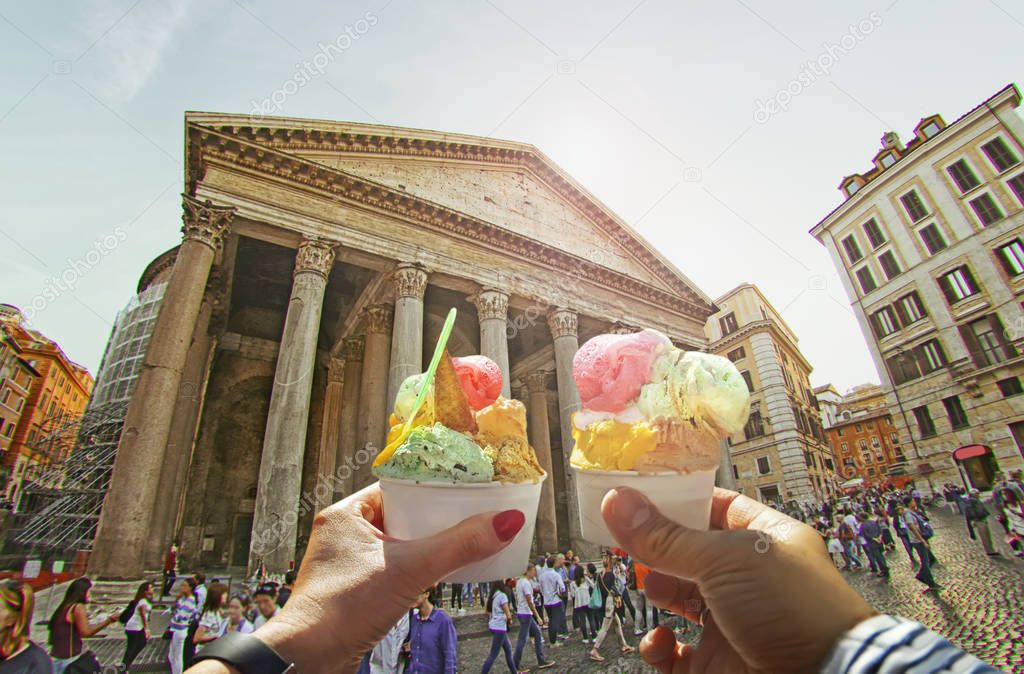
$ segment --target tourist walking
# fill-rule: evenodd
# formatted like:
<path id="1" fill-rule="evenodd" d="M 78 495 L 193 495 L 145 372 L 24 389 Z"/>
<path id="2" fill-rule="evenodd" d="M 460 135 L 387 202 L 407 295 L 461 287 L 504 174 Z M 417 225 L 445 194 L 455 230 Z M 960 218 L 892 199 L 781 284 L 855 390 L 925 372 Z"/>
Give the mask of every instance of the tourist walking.
<path id="1" fill-rule="evenodd" d="M 0 580 L 0 674 L 52 674 L 54 670 L 52 662 L 44 650 L 29 639 L 34 608 L 34 597 L 32 589 L 29 585 L 13 579 Z"/>
<path id="2" fill-rule="evenodd" d="M 647 601 L 645 587 L 646 577 L 650 571 L 650 568 L 634 560 L 633 564 L 635 581 L 638 600 L 638 606 L 640 613 L 640 624 L 638 630 L 634 633 L 638 636 L 648 631 L 648 629 L 653 630 L 659 626 L 659 610 L 654 604 Z M 650 609 L 650 622 L 648 622 L 648 609 Z"/>
<path id="3" fill-rule="evenodd" d="M 112 613 L 105 619 L 95 624 L 89 623 L 86 607 L 88 603 L 92 583 L 89 579 L 82 577 L 71 582 L 60 604 L 50 617 L 48 627 L 50 634 L 51 656 L 53 660 L 55 674 L 62 674 L 69 665 L 82 655 L 82 639 L 93 636 L 117 620 L 119 613 Z"/>
<path id="4" fill-rule="evenodd" d="M 573 610 L 573 625 L 575 630 L 581 632 L 583 643 L 589 643 L 596 634 L 592 634 L 589 629 L 589 620 L 590 586 L 586 580 L 586 571 L 577 565 L 574 569 L 574 576 L 569 587 L 569 593 Z"/>
<path id="5" fill-rule="evenodd" d="M 252 633 L 254 628 L 250 620 L 246 616 L 246 607 L 241 597 L 236 595 L 230 599 L 227 608 L 227 623 L 226 632 L 235 632 L 245 634 Z"/>
<path id="6" fill-rule="evenodd" d="M 909 499 L 900 514 L 908 532 L 909 539 L 913 548 L 917 553 L 920 560 L 920 567 L 915 577 L 920 582 L 926 585 L 925 592 L 936 591 L 941 588 L 935 581 L 931 572 L 932 557 L 927 542 L 931 535 L 931 527 L 917 510 L 917 504 L 913 499 Z"/>
<path id="7" fill-rule="evenodd" d="M 865 542 L 865 548 L 871 569 L 877 576 L 888 579 L 890 574 L 883 552 L 882 535 L 881 527 L 868 513 L 862 512 L 858 517 L 860 522 L 859 533 Z"/>
<path id="8" fill-rule="evenodd" d="M 169 595 L 173 587 L 177 571 L 177 559 L 178 549 L 176 543 L 172 543 L 165 557 L 163 571 L 163 581 L 161 597 Z"/>
<path id="9" fill-rule="evenodd" d="M 533 638 L 538 669 L 547 669 L 554 665 L 554 660 L 546 660 L 543 648 L 543 635 L 540 625 L 540 619 L 533 593 L 534 582 L 537 572 L 536 567 L 532 564 L 528 564 L 525 572 L 516 582 L 515 591 L 517 619 L 519 623 L 519 630 L 514 657 L 515 667 L 520 668 L 522 655 L 526 642 L 529 638 Z"/>
<path id="10" fill-rule="evenodd" d="M 193 643 L 198 647 L 211 642 L 222 636 L 226 633 L 228 622 L 225 605 L 228 587 L 221 583 L 212 583 L 208 589 L 206 600 L 199 618 L 198 627 L 193 638 Z"/>
<path id="11" fill-rule="evenodd" d="M 539 578 L 543 602 L 548 619 L 548 625 L 549 643 L 553 646 L 558 645 L 558 641 L 564 620 L 565 607 L 560 596 L 565 593 L 566 588 L 560 574 L 554 569 L 555 557 L 549 557 L 545 568 Z"/>
<path id="12" fill-rule="evenodd" d="M 834 564 L 838 568 L 846 568 L 849 564 L 845 561 L 845 554 L 843 546 L 838 537 L 838 527 L 833 527 L 825 529 L 826 547 L 828 552 Z M 840 562 L 844 564 L 840 567 Z"/>
<path id="13" fill-rule="evenodd" d="M 855 547 L 855 540 L 857 536 L 854 526 L 848 520 L 852 515 L 838 518 L 836 524 L 841 545 L 843 549 L 843 558 L 846 565 L 845 568 L 850 570 L 863 568 L 863 564 L 857 554 Z"/>
<path id="14" fill-rule="evenodd" d="M 620 641 L 620 650 L 622 654 L 628 654 L 635 650 L 626 642 L 621 621 L 617 611 L 621 606 L 621 598 L 614 589 L 608 589 L 603 621 L 589 655 L 590 659 L 599 663 L 606 659 L 600 654 L 600 648 L 608 634 L 609 630 L 614 626 Z"/>
<path id="15" fill-rule="evenodd" d="M 253 622 L 254 628 L 258 629 L 271 618 L 277 615 L 280 609 L 276 602 L 277 589 L 272 583 L 264 583 L 258 587 L 255 593 L 255 601 L 257 608 L 257 614 Z"/>
<path id="16" fill-rule="evenodd" d="M 194 591 L 196 584 L 194 577 L 187 577 L 179 585 L 179 594 L 173 608 L 168 630 L 171 636 L 167 657 L 172 674 L 182 674 L 184 667 L 184 649 L 188 634 L 190 624 L 196 616 L 197 606 Z"/>
<path id="17" fill-rule="evenodd" d="M 487 674 L 491 669 L 500 652 L 504 653 L 506 663 L 511 674 L 518 674 L 518 668 L 515 662 L 511 645 L 508 636 L 508 629 L 511 618 L 510 602 L 505 592 L 504 582 L 494 581 L 491 585 L 485 608 L 489 615 L 488 628 L 492 635 L 491 648 L 488 656 L 483 663 L 482 674 Z"/>
<path id="18" fill-rule="evenodd" d="M 1017 557 L 1024 558 L 1024 498 L 1020 498 L 1020 489 L 1007 487 L 1001 489 L 1000 498 L 1002 505 L 1002 511 L 1006 519 L 1007 535 L 1007 541 Z"/>
<path id="19" fill-rule="evenodd" d="M 122 660 L 122 671 L 127 672 L 137 656 L 142 651 L 150 637 L 149 626 L 149 621 L 154 594 L 152 588 L 152 583 L 147 581 L 140 584 L 133 600 L 121 615 L 126 618 L 124 622 L 125 638 L 126 636 L 125 650 Z"/>
<path id="20" fill-rule="evenodd" d="M 410 657 L 408 668 L 411 673 L 455 674 L 457 665 L 457 637 L 453 621 L 443 610 L 434 606 L 431 600 L 431 589 L 425 590 L 418 596 L 410 628 L 410 637 L 408 646 Z"/>
<path id="21" fill-rule="evenodd" d="M 975 488 L 971 488 L 963 502 L 963 512 L 969 529 L 980 542 L 986 554 L 990 556 L 1001 556 L 994 548 L 988 521 L 990 514 L 987 508 L 980 498 L 980 491 Z"/>

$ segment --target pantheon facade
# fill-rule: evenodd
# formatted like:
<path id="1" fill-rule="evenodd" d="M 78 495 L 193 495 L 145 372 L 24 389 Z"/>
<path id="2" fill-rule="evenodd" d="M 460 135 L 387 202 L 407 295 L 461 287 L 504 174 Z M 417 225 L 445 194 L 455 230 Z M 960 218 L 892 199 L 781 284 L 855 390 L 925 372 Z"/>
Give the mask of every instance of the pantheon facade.
<path id="1" fill-rule="evenodd" d="M 501 365 L 506 392 L 527 404 L 530 440 L 550 478 L 544 483 L 535 543 L 539 551 L 582 547 L 571 471 L 571 414 L 580 406 L 570 369 L 578 345 L 595 334 L 654 327 L 685 348 L 704 349 L 703 324 L 715 308 L 711 300 L 610 210 L 532 145 L 480 137 L 364 124 L 187 112 L 182 237 L 180 245 L 155 259 L 143 273 L 138 290 L 165 283 L 164 298 L 126 418 L 90 561 L 90 571 L 102 577 L 136 577 L 160 566 L 170 543 L 178 542 L 183 568 L 253 567 L 263 561 L 269 570 L 281 572 L 301 557 L 316 510 L 373 482 L 370 465 L 386 434 L 391 402 L 403 378 L 424 368 L 449 308 L 459 309 L 449 348 L 453 355 L 485 354 Z"/>

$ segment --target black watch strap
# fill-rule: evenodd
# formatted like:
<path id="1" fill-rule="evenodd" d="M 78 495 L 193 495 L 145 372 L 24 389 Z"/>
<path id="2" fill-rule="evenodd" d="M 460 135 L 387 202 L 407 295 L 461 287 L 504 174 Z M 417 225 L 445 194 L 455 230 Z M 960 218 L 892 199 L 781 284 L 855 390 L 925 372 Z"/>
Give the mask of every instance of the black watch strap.
<path id="1" fill-rule="evenodd" d="M 286 662 L 276 651 L 259 639 L 251 635 L 234 632 L 230 632 L 203 646 L 195 658 L 196 662 L 207 659 L 213 659 L 224 662 L 234 667 L 244 674 L 282 674 L 294 672 L 294 664 Z"/>

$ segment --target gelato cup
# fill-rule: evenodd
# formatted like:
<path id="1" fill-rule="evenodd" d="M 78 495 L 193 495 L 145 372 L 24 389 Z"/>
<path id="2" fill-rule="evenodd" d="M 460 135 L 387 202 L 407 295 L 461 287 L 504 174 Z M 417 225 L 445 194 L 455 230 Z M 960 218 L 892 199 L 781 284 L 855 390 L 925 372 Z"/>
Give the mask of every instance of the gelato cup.
<path id="1" fill-rule="evenodd" d="M 380 485 L 382 492 L 384 527 L 387 534 L 395 538 L 405 540 L 427 537 L 444 530 L 475 514 L 516 509 L 525 514 L 525 524 L 510 544 L 492 557 L 462 567 L 440 581 L 456 583 L 501 580 L 521 575 L 528 564 L 535 526 L 542 482 L 548 477 L 545 473 L 537 481 L 513 484 L 497 482 L 450 483 L 381 478 Z"/>
<path id="2" fill-rule="evenodd" d="M 606 471 L 571 467 L 575 474 L 578 502 L 581 520 L 581 536 L 594 544 L 609 546 L 619 545 L 606 526 L 601 513 L 602 500 L 610 490 L 620 487 L 628 487 L 641 492 L 669 519 L 689 528 L 704 530 L 708 529 L 715 480 L 716 468 L 685 473 L 671 472 L 642 474 L 635 471 Z"/>

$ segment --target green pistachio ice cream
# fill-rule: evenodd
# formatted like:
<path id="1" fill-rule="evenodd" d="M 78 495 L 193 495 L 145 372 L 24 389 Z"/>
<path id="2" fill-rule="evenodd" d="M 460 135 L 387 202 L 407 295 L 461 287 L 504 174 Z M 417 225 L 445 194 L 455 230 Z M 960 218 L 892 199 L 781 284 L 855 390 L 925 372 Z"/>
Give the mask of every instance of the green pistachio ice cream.
<path id="1" fill-rule="evenodd" d="M 480 446 L 467 436 L 438 423 L 414 428 L 404 443 L 397 448 L 389 459 L 372 470 L 377 477 L 428 482 L 489 482 L 493 480 L 494 473 L 492 461 Z"/>

